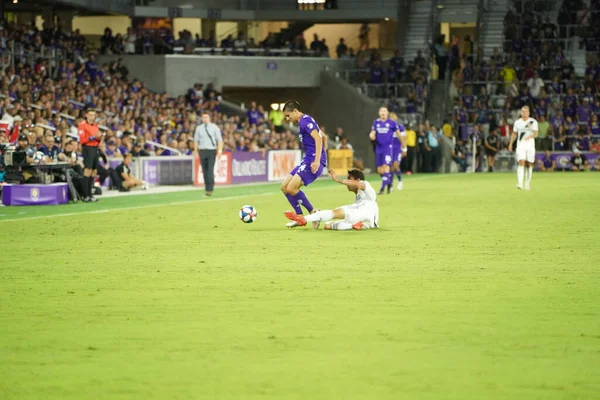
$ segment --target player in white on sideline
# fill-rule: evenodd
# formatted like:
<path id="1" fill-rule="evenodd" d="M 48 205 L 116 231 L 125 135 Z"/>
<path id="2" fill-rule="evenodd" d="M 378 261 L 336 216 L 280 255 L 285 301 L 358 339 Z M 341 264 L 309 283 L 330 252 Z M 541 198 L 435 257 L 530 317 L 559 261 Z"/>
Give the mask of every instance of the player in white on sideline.
<path id="1" fill-rule="evenodd" d="M 512 132 L 508 150 L 512 152 L 512 146 L 516 139 L 517 144 L 516 151 L 516 155 L 518 163 L 517 172 L 518 182 L 517 187 L 520 191 L 521 189 L 530 190 L 530 186 L 533 170 L 533 166 L 535 162 L 535 139 L 538 135 L 538 122 L 534 118 L 530 118 L 530 111 L 528 106 L 521 107 L 521 118 L 515 121 Z M 523 187 L 524 175 L 525 177 L 525 186 Z"/>
<path id="2" fill-rule="evenodd" d="M 284 214 L 287 218 L 298 223 L 298 226 L 305 226 L 307 222 L 340 220 L 335 222 L 326 222 L 325 227 L 326 230 L 361 230 L 378 228 L 379 211 L 377 201 L 377 194 L 370 184 L 365 180 L 364 173 L 357 169 L 350 169 L 348 173 L 347 179 L 339 179 L 333 170 L 329 170 L 330 175 L 334 181 L 347 186 L 348 190 L 356 194 L 354 203 L 331 210 L 325 210 L 314 213 L 307 216 L 299 215 L 289 211 Z"/>

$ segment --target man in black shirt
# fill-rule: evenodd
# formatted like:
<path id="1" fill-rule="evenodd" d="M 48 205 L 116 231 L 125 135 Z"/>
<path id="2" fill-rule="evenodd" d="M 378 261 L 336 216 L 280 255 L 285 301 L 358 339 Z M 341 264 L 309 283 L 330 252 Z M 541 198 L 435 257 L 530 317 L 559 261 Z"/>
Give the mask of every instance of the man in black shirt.
<path id="1" fill-rule="evenodd" d="M 55 139 L 51 131 L 46 131 L 44 138 L 44 144 L 38 150 L 43 153 L 45 157 L 45 161 L 50 163 L 54 161 L 66 161 L 66 156 L 61 152 L 60 147 L 55 144 Z"/>
<path id="2" fill-rule="evenodd" d="M 18 137 L 17 145 L 15 148 L 15 152 L 25 152 L 26 156 L 26 164 L 34 164 L 34 160 L 33 158 L 36 152 L 35 148 L 29 145 L 28 136 L 22 133 Z M 21 167 L 22 177 L 22 183 L 37 183 L 36 171 L 34 169 L 25 166 Z"/>
<path id="3" fill-rule="evenodd" d="M 126 153 L 121 164 L 115 169 L 116 176 L 115 177 L 117 181 L 115 184 L 119 189 L 119 191 L 128 192 L 131 188 L 140 186 L 145 190 L 145 186 L 142 181 L 139 180 L 132 176 L 130 167 L 132 160 L 132 153 Z"/>
<path id="4" fill-rule="evenodd" d="M 592 168 L 588 161 L 586 157 L 582 154 L 580 152 L 578 149 L 576 149 L 570 161 L 572 166 L 571 169 L 573 171 L 588 171 Z"/>
<path id="5" fill-rule="evenodd" d="M 500 142 L 498 133 L 495 129 L 488 134 L 485 140 L 485 151 L 487 156 L 488 166 L 488 172 L 493 172 L 493 169 L 495 161 L 495 155 L 497 154 Z"/>

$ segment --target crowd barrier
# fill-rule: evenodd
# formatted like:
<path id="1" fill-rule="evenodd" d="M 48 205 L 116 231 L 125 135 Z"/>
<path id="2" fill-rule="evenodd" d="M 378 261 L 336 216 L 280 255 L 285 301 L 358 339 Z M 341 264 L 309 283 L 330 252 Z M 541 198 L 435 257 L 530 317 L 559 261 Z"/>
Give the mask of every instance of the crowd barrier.
<path id="1" fill-rule="evenodd" d="M 223 185 L 283 181 L 293 168 L 301 162 L 303 154 L 300 150 L 275 150 L 277 151 L 253 152 L 225 152 L 216 158 L 214 173 L 216 185 Z M 164 157 L 144 157 L 134 158 L 131 166 L 132 174 L 152 185 L 163 185 L 192 184 L 198 186 L 204 186 L 202 167 L 198 159 L 192 156 L 166 156 Z M 328 163 L 339 173 L 345 173 L 347 169 L 352 167 L 353 159 L 353 150 L 328 150 Z M 115 168 L 122 161 L 119 159 L 109 158 L 109 167 Z M 323 175 L 327 175 L 328 168 L 324 168 Z"/>

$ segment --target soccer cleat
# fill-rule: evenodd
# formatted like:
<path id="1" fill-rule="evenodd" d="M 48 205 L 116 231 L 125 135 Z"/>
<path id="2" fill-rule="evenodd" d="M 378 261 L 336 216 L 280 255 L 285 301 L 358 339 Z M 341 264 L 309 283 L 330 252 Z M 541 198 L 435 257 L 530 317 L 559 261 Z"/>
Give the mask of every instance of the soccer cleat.
<path id="1" fill-rule="evenodd" d="M 352 229 L 357 230 L 362 230 L 363 228 L 363 224 L 360 220 L 359 222 L 357 222 L 352 225 Z"/>
<path id="2" fill-rule="evenodd" d="M 384 190 L 383 189 L 379 191 L 381 192 L 378 193 L 378 195 L 382 195 L 385 194 Z"/>
<path id="3" fill-rule="evenodd" d="M 387 188 L 387 194 L 391 194 L 390 193 L 392 189 L 392 186 L 390 185 L 388 185 Z"/>
<path id="4" fill-rule="evenodd" d="M 320 221 L 314 221 L 312 222 L 313 228 L 313 229 L 318 230 L 320 226 Z M 314 214 L 315 213 L 320 211 L 321 210 L 314 209 L 312 213 Z"/>
<path id="5" fill-rule="evenodd" d="M 286 223 L 286 227 L 290 228 L 294 228 L 298 226 L 298 223 L 294 221 L 293 221 Z"/>
<path id="6" fill-rule="evenodd" d="M 299 225 L 296 226 L 303 226 L 307 225 L 307 221 L 306 220 L 302 215 L 298 215 L 290 211 L 286 211 L 284 214 L 289 220 L 294 221 Z"/>
<path id="7" fill-rule="evenodd" d="M 515 187 L 519 190 L 523 190 L 522 186 L 518 185 Z"/>
<path id="8" fill-rule="evenodd" d="M 527 183 L 525 186 L 525 191 L 530 191 L 531 190 L 529 185 Z"/>
<path id="9" fill-rule="evenodd" d="M 398 182 L 397 186 L 397 190 L 402 190 L 403 188 L 403 182 L 401 181 L 399 182 Z"/>

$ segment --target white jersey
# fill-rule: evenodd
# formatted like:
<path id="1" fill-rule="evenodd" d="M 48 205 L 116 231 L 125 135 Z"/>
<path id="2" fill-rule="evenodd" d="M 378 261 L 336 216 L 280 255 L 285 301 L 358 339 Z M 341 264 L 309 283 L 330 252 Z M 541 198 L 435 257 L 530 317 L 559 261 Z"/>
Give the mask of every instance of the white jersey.
<path id="1" fill-rule="evenodd" d="M 538 123 L 536 119 L 530 118 L 524 121 L 521 117 L 514 122 L 513 128 L 513 132 L 517 132 L 517 147 L 519 147 L 522 142 L 533 145 L 534 141 L 532 140 L 522 141 L 528 137 L 533 137 L 534 131 L 538 131 Z"/>
<path id="2" fill-rule="evenodd" d="M 365 188 L 364 190 L 359 189 L 356 195 L 354 203 L 350 205 L 341 207 L 345 212 L 345 221 L 353 224 L 357 222 L 362 222 L 364 229 L 372 229 L 378 227 L 379 209 L 378 211 L 377 197 L 376 193 L 372 186 L 364 180 Z"/>
<path id="3" fill-rule="evenodd" d="M 376 203 L 377 197 L 376 192 L 367 180 L 362 182 L 366 185 L 364 190 L 360 189 L 357 192 L 354 203 L 361 206 L 365 205 L 369 203 Z"/>

